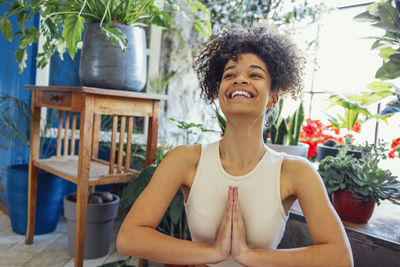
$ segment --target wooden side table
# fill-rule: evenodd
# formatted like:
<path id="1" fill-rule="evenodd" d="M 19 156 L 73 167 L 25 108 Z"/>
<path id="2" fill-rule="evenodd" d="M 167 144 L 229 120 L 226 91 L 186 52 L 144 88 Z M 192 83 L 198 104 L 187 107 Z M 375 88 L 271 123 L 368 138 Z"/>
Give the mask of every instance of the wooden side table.
<path id="1" fill-rule="evenodd" d="M 36 207 L 37 183 L 37 176 L 39 168 L 77 184 L 76 236 L 75 241 L 75 266 L 83 267 L 87 207 L 89 186 L 117 183 L 124 182 L 137 172 L 129 167 L 133 122 L 133 117 L 138 116 L 149 117 L 146 157 L 145 165 L 155 162 L 157 139 L 160 100 L 166 100 L 167 96 L 124 91 L 81 87 L 41 86 L 28 85 L 24 87 L 32 90 L 32 103 L 33 119 L 31 123 L 31 142 L 29 156 L 28 220 L 25 244 L 33 244 Z M 56 156 L 45 159 L 39 159 L 40 125 L 41 106 L 59 110 L 57 145 Z M 110 161 L 108 162 L 98 159 L 98 149 L 101 115 L 112 115 L 113 121 L 110 154 Z M 77 113 L 80 113 L 79 153 L 75 154 L 75 137 Z M 62 144 L 62 124 L 64 111 L 65 113 L 64 139 Z M 119 126 L 119 142 L 116 139 Z M 124 149 L 127 153 L 124 160 L 123 153 Z M 125 134 L 128 136 L 124 145 Z M 118 142 L 119 148 L 115 148 Z"/>

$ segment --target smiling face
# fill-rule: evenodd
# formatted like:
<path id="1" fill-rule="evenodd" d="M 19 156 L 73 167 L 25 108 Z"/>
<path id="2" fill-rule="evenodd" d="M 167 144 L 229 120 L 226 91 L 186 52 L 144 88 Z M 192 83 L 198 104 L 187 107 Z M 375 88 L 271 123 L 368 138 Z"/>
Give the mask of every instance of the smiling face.
<path id="1" fill-rule="evenodd" d="M 265 62 L 260 57 L 255 54 L 249 53 L 239 54 L 237 61 L 229 60 L 226 65 L 223 72 L 219 89 L 219 101 L 223 112 L 227 117 L 231 114 L 245 115 L 246 114 L 259 117 L 264 115 L 267 108 L 273 108 L 278 99 L 278 93 L 271 93 L 270 87 L 271 83 L 271 79 Z"/>

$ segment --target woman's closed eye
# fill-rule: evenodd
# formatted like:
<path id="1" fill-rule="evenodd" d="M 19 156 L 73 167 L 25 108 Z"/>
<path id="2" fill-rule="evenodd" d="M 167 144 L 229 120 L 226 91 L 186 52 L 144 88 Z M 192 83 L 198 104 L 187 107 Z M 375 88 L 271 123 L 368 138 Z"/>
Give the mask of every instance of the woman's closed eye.
<path id="1" fill-rule="evenodd" d="M 234 76 L 234 74 L 232 73 L 228 73 L 224 75 L 223 78 L 226 79 L 233 78 Z"/>
<path id="2" fill-rule="evenodd" d="M 249 76 L 253 78 L 263 78 L 265 77 L 261 74 L 255 73 L 251 73 Z"/>

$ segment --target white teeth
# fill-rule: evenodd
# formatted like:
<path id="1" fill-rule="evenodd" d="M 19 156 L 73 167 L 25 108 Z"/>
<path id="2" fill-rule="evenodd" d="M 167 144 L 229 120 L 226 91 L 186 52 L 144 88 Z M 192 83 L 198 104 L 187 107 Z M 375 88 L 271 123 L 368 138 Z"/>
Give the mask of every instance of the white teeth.
<path id="1" fill-rule="evenodd" d="M 233 98 L 237 95 L 241 95 L 247 97 L 247 98 L 251 98 L 251 96 L 248 92 L 244 91 L 233 91 L 235 92 L 231 93 L 231 98 Z"/>

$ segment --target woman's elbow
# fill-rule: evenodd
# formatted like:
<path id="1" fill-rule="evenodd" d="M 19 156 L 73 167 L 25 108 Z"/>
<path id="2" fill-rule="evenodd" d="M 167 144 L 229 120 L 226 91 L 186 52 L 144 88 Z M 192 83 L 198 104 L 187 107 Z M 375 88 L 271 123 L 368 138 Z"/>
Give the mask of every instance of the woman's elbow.
<path id="1" fill-rule="evenodd" d="M 119 254 L 123 255 L 128 256 L 127 241 L 126 243 L 125 238 L 121 232 L 119 232 L 117 236 L 116 243 L 116 247 Z"/>
<path id="2" fill-rule="evenodd" d="M 351 248 L 350 247 L 346 247 L 340 254 L 340 262 L 341 262 L 340 266 L 349 267 L 353 267 L 354 265 L 353 257 Z"/>
<path id="3" fill-rule="evenodd" d="M 129 238 L 127 234 L 121 229 L 117 236 L 116 241 L 116 247 L 119 254 L 126 256 L 134 256 L 135 252 L 135 248 L 134 245 L 136 242 L 130 238 Z"/>

